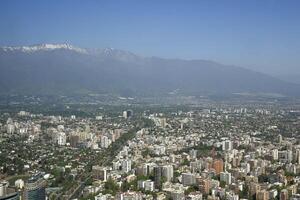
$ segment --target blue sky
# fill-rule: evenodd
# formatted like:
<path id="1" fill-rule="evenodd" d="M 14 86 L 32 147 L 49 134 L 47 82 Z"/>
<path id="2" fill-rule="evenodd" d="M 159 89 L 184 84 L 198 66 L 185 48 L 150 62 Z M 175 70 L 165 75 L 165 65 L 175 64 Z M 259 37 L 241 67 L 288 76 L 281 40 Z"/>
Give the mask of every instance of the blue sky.
<path id="1" fill-rule="evenodd" d="M 28 0 L 24 1 L 10 0 L 0 0 L 0 45 L 28 45 L 40 43 L 58 43 L 67 42 L 80 47 L 112 47 L 131 51 L 138 54 L 148 56 L 157 56 L 170 58 L 203 59 L 212 60 L 223 63 L 247 67 L 259 71 L 267 72 L 272 74 L 293 73 L 300 73 L 299 63 L 300 59 L 300 1 L 294 0 L 271 1 L 265 0 L 156 0 L 100 0 L 96 1 L 90 0 L 85 1 L 73 0 L 53 0 L 49 1 L 41 0 Z"/>

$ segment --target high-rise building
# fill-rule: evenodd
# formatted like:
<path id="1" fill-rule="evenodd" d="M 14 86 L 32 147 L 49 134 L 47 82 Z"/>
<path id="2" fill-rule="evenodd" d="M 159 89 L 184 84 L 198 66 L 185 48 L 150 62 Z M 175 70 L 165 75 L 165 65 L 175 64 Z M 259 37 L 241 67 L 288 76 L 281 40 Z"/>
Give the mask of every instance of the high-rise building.
<path id="1" fill-rule="evenodd" d="M 66 134 L 63 132 L 58 132 L 56 136 L 56 141 L 58 145 L 64 146 L 66 143 Z"/>
<path id="2" fill-rule="evenodd" d="M 214 160 L 213 164 L 213 168 L 215 169 L 217 175 L 221 173 L 222 171 L 223 173 L 223 168 L 224 164 L 222 159 L 216 159 L 218 160 Z"/>
<path id="3" fill-rule="evenodd" d="M 200 191 L 204 194 L 209 194 L 211 185 L 211 181 L 208 179 L 204 179 L 200 181 L 199 184 L 200 188 L 199 186 Z"/>
<path id="4" fill-rule="evenodd" d="M 154 168 L 154 185 L 156 189 L 159 189 L 161 186 L 162 170 L 162 167 L 161 166 L 157 166 L 155 167 Z"/>
<path id="5" fill-rule="evenodd" d="M 166 118 L 160 118 L 160 125 L 162 128 L 166 128 L 167 122 Z"/>
<path id="6" fill-rule="evenodd" d="M 240 160 L 242 160 L 238 157 L 233 157 L 232 160 L 232 166 L 235 167 L 236 167 L 240 165 Z"/>
<path id="7" fill-rule="evenodd" d="M 278 149 L 273 149 L 272 152 L 272 156 L 273 160 L 278 160 L 279 156 L 278 158 Z"/>
<path id="8" fill-rule="evenodd" d="M 255 194 L 256 196 L 256 194 L 260 189 L 260 185 L 254 182 L 251 182 L 249 186 L 249 194 L 252 198 Z"/>
<path id="9" fill-rule="evenodd" d="M 13 134 L 15 132 L 15 128 L 14 124 L 7 124 L 7 133 L 9 134 Z"/>
<path id="10" fill-rule="evenodd" d="M 282 139 L 283 141 L 282 136 L 280 133 L 277 138 L 278 142 L 278 143 L 282 143 Z"/>
<path id="11" fill-rule="evenodd" d="M 195 174 L 189 173 L 182 173 L 182 183 L 184 186 L 188 186 L 193 185 L 196 183 L 196 178 Z"/>
<path id="12" fill-rule="evenodd" d="M 92 169 L 92 176 L 94 179 L 103 180 L 101 181 L 106 181 L 107 179 L 107 169 L 103 167 L 99 166 L 93 166 Z"/>
<path id="13" fill-rule="evenodd" d="M 300 164 L 300 149 L 297 149 L 296 152 L 297 163 Z"/>
<path id="14" fill-rule="evenodd" d="M 257 192 L 256 195 L 256 200 L 268 200 L 269 198 L 269 192 L 265 190 L 261 190 Z"/>
<path id="15" fill-rule="evenodd" d="M 251 169 L 250 164 L 246 162 L 244 162 L 239 165 L 242 167 L 240 167 L 243 172 L 245 173 L 249 173 Z"/>
<path id="16" fill-rule="evenodd" d="M 201 170 L 201 163 L 198 161 L 194 161 L 196 162 L 190 162 L 190 169 L 192 173 L 200 172 Z"/>
<path id="17" fill-rule="evenodd" d="M 133 111 L 131 110 L 125 110 L 127 111 L 123 111 L 123 116 L 126 120 L 127 119 L 133 116 Z"/>
<path id="18" fill-rule="evenodd" d="M 197 157 L 197 150 L 193 149 L 189 151 L 189 153 L 192 159 L 198 158 Z"/>
<path id="19" fill-rule="evenodd" d="M 290 162 L 294 161 L 293 160 L 293 152 L 291 150 L 287 150 L 286 155 L 287 155 L 286 158 L 287 156 L 287 161 Z"/>
<path id="20" fill-rule="evenodd" d="M 46 182 L 41 174 L 37 174 L 29 179 L 26 183 L 24 189 L 23 199 L 26 200 L 45 200 L 46 198 L 46 191 L 45 193 Z"/>
<path id="21" fill-rule="evenodd" d="M 145 182 L 144 180 L 144 187 L 145 191 L 154 191 L 154 182 L 150 180 L 146 180 Z"/>
<path id="22" fill-rule="evenodd" d="M 79 136 L 77 135 L 71 135 L 70 138 L 70 143 L 71 147 L 77 147 L 77 146 L 79 142 Z"/>
<path id="23" fill-rule="evenodd" d="M 108 137 L 104 135 L 105 136 L 101 136 L 101 148 L 108 148 L 111 142 Z"/>
<path id="24" fill-rule="evenodd" d="M 221 172 L 220 175 L 220 180 L 225 182 L 227 185 L 231 184 L 231 173 L 227 172 Z"/>
<path id="25" fill-rule="evenodd" d="M 103 118 L 103 116 L 96 116 L 95 119 L 98 120 L 102 120 Z"/>
<path id="26" fill-rule="evenodd" d="M 147 176 L 148 174 L 147 169 L 147 165 L 139 165 L 141 166 L 137 166 L 136 170 L 136 174 L 139 176 Z"/>
<path id="27" fill-rule="evenodd" d="M 131 160 L 123 160 L 121 166 L 122 164 L 122 171 L 125 173 L 127 173 L 131 171 Z"/>
<path id="28" fill-rule="evenodd" d="M 280 200 L 288 200 L 288 190 L 284 189 L 282 191 L 281 189 L 280 196 Z"/>
<path id="29" fill-rule="evenodd" d="M 225 140 L 227 141 L 223 141 L 222 146 L 222 150 L 224 151 L 228 151 L 232 150 L 233 146 L 232 148 L 232 142 L 229 140 Z"/>
<path id="30" fill-rule="evenodd" d="M 165 179 L 167 182 L 171 182 L 173 179 L 173 166 L 171 165 L 165 165 L 167 166 L 163 166 L 162 169 L 162 175 Z"/>
<path id="31" fill-rule="evenodd" d="M 145 180 L 147 181 L 141 180 L 139 180 L 138 183 L 138 188 L 140 189 L 144 189 L 146 191 L 154 191 L 154 182 L 150 180 Z"/>

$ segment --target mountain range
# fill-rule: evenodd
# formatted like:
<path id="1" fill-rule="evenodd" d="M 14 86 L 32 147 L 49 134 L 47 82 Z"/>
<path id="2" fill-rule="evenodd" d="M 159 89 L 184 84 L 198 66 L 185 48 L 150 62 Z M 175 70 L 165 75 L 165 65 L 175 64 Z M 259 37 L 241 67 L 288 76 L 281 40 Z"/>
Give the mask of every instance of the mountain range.
<path id="1" fill-rule="evenodd" d="M 194 95 L 227 94 L 243 93 L 258 94 L 277 94 L 287 96 L 300 96 L 300 84 L 286 82 L 268 75 L 239 67 L 220 64 L 212 61 L 204 60 L 167 59 L 156 57 L 143 57 L 130 52 L 111 48 L 99 49 L 81 48 L 66 44 L 41 44 L 37 45 L 16 47 L 0 47 L 0 94 L 53 94 L 66 95 L 96 93 L 110 93 L 125 96 L 131 96 L 144 95 L 148 96 L 173 94 Z"/>

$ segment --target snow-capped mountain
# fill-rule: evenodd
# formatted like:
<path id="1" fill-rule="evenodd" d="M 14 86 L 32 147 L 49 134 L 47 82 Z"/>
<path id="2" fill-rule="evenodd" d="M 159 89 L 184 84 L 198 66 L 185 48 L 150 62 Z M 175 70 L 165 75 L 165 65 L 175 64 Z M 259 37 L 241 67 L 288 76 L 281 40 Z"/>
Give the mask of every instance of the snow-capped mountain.
<path id="1" fill-rule="evenodd" d="M 116 59 L 129 62 L 132 61 L 140 61 L 144 58 L 142 57 L 134 54 L 128 51 L 112 48 L 81 48 L 65 43 L 61 44 L 42 44 L 27 46 L 8 46 L 0 47 L 0 52 L 8 53 L 11 52 L 32 53 L 40 52 L 44 52 L 60 50 L 66 50 L 77 53 L 84 54 L 85 54 L 98 57 L 100 59 L 105 59 L 109 58 L 112 59 Z"/>
<path id="2" fill-rule="evenodd" d="M 9 46 L 1 47 L 2 50 L 7 52 L 8 51 L 20 51 L 26 53 L 30 53 L 40 51 L 50 51 L 63 49 L 68 50 L 74 51 L 80 53 L 87 53 L 87 50 L 83 48 L 79 48 L 66 43 L 64 44 L 41 44 L 29 46 Z"/>
<path id="3" fill-rule="evenodd" d="M 111 59 L 115 59 L 127 62 L 136 62 L 143 61 L 145 58 L 141 56 L 135 54 L 131 52 L 123 50 L 112 48 L 97 48 L 95 49 L 87 49 L 87 52 L 91 55 L 99 57 L 97 58 L 107 59 L 107 58 Z"/>
<path id="4" fill-rule="evenodd" d="M 90 92 L 116 93 L 123 94 L 127 93 L 132 94 L 150 95 L 159 94 L 167 94 L 171 91 L 177 90 L 184 94 L 191 95 L 216 94 L 249 93 L 274 93 L 286 95 L 300 95 L 300 86 L 282 81 L 264 74 L 238 67 L 224 65 L 210 61 L 198 60 L 167 59 L 154 57 L 142 57 L 128 51 L 110 48 L 98 49 L 80 48 L 67 44 L 43 44 L 39 45 L 14 47 L 4 47 L 0 48 L 0 93 L 9 94 L 21 93 L 28 94 L 73 94 L 81 91 Z"/>

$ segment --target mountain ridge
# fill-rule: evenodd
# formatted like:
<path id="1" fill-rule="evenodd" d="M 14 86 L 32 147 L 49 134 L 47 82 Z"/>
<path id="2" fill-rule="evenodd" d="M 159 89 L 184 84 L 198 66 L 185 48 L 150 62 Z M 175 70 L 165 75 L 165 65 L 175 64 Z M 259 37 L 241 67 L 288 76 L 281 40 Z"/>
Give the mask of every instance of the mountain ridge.
<path id="1" fill-rule="evenodd" d="M 188 95 L 245 93 L 275 93 L 288 96 L 299 96 L 300 86 L 296 84 L 289 83 L 261 73 L 235 66 L 223 65 L 213 61 L 205 60 L 166 59 L 157 57 L 143 57 L 130 52 L 112 48 L 98 49 L 79 48 L 68 44 L 45 44 L 43 45 L 26 47 L 0 47 L 0 92 L 3 93 L 52 93 L 73 94 L 79 91 L 122 94 L 127 93 L 131 95 L 158 95 L 167 94 L 172 91 L 177 90 L 182 94 Z"/>

